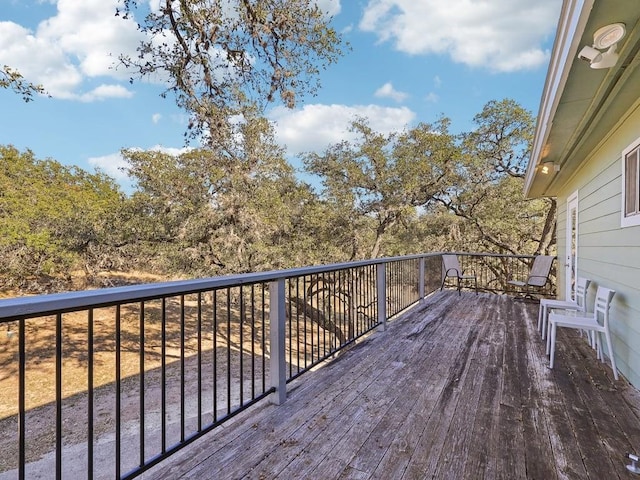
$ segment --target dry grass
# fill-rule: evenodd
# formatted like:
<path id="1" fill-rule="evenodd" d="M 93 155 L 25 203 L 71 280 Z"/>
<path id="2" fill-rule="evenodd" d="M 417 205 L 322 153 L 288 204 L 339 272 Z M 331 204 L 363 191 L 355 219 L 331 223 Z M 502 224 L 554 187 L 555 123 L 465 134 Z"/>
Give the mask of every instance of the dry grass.
<path id="1" fill-rule="evenodd" d="M 168 411 L 178 412 L 183 390 L 189 398 L 186 415 L 192 419 L 197 415 L 193 405 L 198 389 L 197 367 L 202 370 L 204 399 L 205 422 L 213 420 L 213 405 L 218 404 L 215 414 L 226 415 L 229 397 L 234 409 L 238 407 L 240 394 L 237 379 L 240 375 L 249 376 L 259 383 L 269 365 L 259 363 L 240 374 L 240 362 L 246 370 L 253 358 L 266 358 L 269 349 L 268 338 L 263 338 L 269 326 L 262 323 L 257 314 L 255 323 L 240 321 L 240 311 L 237 298 L 227 299 L 222 291 L 216 298 L 216 319 L 213 318 L 213 298 L 211 293 L 166 299 L 165 307 L 165 340 L 163 353 L 162 330 L 162 300 L 145 301 L 143 315 L 140 304 L 123 305 L 120 310 L 120 337 L 121 419 L 124 424 L 136 425 L 140 417 L 140 391 L 145 391 L 145 411 L 147 427 L 153 430 L 161 420 L 159 416 L 162 378 L 160 368 L 164 357 L 166 364 L 166 390 Z M 25 322 L 26 352 L 25 387 L 27 462 L 38 460 L 55 448 L 56 390 L 56 316 L 34 318 Z M 91 320 L 87 311 L 62 314 L 62 345 L 61 368 L 63 436 L 64 446 L 86 443 L 88 406 L 89 326 Z M 117 348 L 116 337 L 116 307 L 94 309 L 92 313 L 94 439 L 114 434 L 115 417 Z M 11 328 L 12 335 L 0 334 L 0 472 L 16 468 L 18 455 L 18 327 L 14 324 Z M 325 347 L 320 340 L 331 342 L 331 335 L 319 335 L 310 322 L 293 334 L 291 345 L 298 345 L 306 352 L 315 352 L 316 359 Z M 114 283 L 144 283 L 157 277 L 113 274 Z M 246 400 L 251 394 L 248 382 L 243 393 Z M 198 325 L 198 301 L 204 313 Z M 299 360 L 295 353 L 287 358 L 294 364 Z M 313 344 L 306 343 L 311 335 L 319 340 Z M 180 369 L 181 357 L 185 363 L 184 377 Z M 233 378 L 233 385 L 227 385 L 227 375 Z M 203 334 L 198 339 L 198 326 Z M 218 377 L 215 391 L 212 385 Z M 144 370 L 144 381 L 139 380 Z M 144 336 L 144 349 L 140 348 Z"/>
<path id="2" fill-rule="evenodd" d="M 164 356 L 167 367 L 167 404 L 180 405 L 181 383 L 187 384 L 186 394 L 197 388 L 198 380 L 195 376 L 199 343 L 201 369 L 213 379 L 214 330 L 217 349 L 216 368 L 226 376 L 226 368 L 237 369 L 240 356 L 247 355 L 239 348 L 262 355 L 262 343 L 246 339 L 249 328 L 240 326 L 238 311 L 218 309 L 217 328 L 211 314 L 200 319 L 202 335 L 198 339 L 198 295 L 187 295 L 183 302 L 178 298 L 167 299 L 165 307 L 165 340 L 163 353 L 162 330 L 162 300 L 145 302 L 143 315 L 140 304 L 123 305 L 120 310 L 120 376 L 122 384 L 121 413 L 123 423 L 138 422 L 140 390 L 144 388 L 145 402 L 152 410 L 159 403 L 161 378 L 160 367 Z M 93 345 L 94 428 L 96 437 L 114 430 L 115 414 L 117 348 L 116 335 L 116 307 L 95 309 L 92 313 L 93 337 L 88 336 L 90 317 L 87 311 L 62 314 L 61 327 L 62 350 L 61 363 L 63 435 L 65 445 L 86 442 L 87 393 L 89 386 L 89 343 Z M 56 362 L 56 316 L 34 318 L 25 322 L 26 354 L 25 372 L 27 461 L 36 460 L 55 446 Z M 0 472 L 17 467 L 18 367 L 18 327 L 15 321 L 0 336 L 0 456 Z M 199 299 L 204 311 L 211 312 L 212 297 L 204 295 Z M 126 283 L 140 283 L 153 277 L 128 275 Z M 226 405 L 227 390 L 223 386 L 217 391 L 222 404 Z M 185 360 L 187 378 L 181 378 L 180 358 Z M 258 337 L 265 327 L 261 326 L 248 334 Z M 140 385 L 141 371 L 145 372 L 144 387 Z M 112 275 L 120 283 L 124 277 Z M 4 297 L 10 297 L 14 292 L 4 292 Z"/>

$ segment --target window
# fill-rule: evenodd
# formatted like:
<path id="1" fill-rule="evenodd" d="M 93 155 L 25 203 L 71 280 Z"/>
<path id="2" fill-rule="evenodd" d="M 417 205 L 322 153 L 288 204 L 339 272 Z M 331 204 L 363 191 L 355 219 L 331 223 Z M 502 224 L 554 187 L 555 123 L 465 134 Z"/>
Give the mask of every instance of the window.
<path id="1" fill-rule="evenodd" d="M 640 225 L 640 138 L 622 152 L 622 163 L 623 175 L 622 210 L 621 227 Z"/>

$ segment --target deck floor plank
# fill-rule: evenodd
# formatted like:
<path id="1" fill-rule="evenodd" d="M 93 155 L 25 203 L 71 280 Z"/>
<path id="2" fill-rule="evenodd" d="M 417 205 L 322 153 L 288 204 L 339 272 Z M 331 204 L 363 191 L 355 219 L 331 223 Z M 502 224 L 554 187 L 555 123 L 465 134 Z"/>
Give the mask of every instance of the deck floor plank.
<path id="1" fill-rule="evenodd" d="M 367 470 L 366 463 L 373 467 L 374 478 L 400 478 L 415 452 L 414 446 L 422 435 L 429 434 L 427 424 L 436 403 L 428 401 L 433 398 L 432 389 L 440 386 L 447 378 L 447 364 L 443 362 L 433 365 L 428 358 L 446 358 L 456 354 L 457 341 L 452 341 L 455 335 L 462 335 L 465 330 L 458 329 L 449 333 L 442 330 L 444 335 L 430 352 L 418 352 L 416 367 L 407 371 L 415 380 L 410 384 L 408 389 L 402 391 L 399 397 L 399 402 L 394 407 L 393 415 L 390 415 L 381 422 L 356 457 L 352 465 L 362 470 Z M 383 455 L 373 458 L 365 452 L 375 452 L 376 444 L 384 449 Z"/>
<path id="2" fill-rule="evenodd" d="M 543 400 L 553 393 L 553 384 L 546 381 L 548 366 L 546 355 L 543 351 L 543 344 L 538 341 L 540 337 L 537 328 L 537 318 L 530 318 L 531 310 L 523 310 L 523 316 L 524 336 L 518 340 L 521 345 L 528 346 L 521 350 L 521 355 L 526 358 L 526 370 L 522 378 L 523 382 L 521 389 L 524 437 L 525 441 L 526 473 L 529 478 L 536 478 L 553 479 L 560 478 L 556 470 L 556 466 L 562 463 L 562 458 L 556 459 L 556 465 L 551 465 L 547 460 L 553 457 L 553 444 L 549 426 L 548 411 Z"/>
<path id="3" fill-rule="evenodd" d="M 453 330 L 440 329 L 441 335 L 437 339 L 433 334 L 428 337 L 414 335 L 416 340 L 433 346 L 430 356 L 427 352 L 421 352 L 417 360 L 416 382 L 420 382 L 420 390 L 416 395 L 416 400 L 396 429 L 389 424 L 388 428 L 393 434 L 393 438 L 388 449 L 371 477 L 381 479 L 411 477 L 410 473 L 406 473 L 413 456 L 420 454 L 419 441 L 422 437 L 428 438 L 432 433 L 428 427 L 429 418 L 432 414 L 438 398 L 434 393 L 442 391 L 448 378 L 450 367 L 447 362 L 432 362 L 430 358 L 444 358 L 451 357 L 458 353 L 452 347 L 458 343 L 451 341 Z M 463 331 L 457 328 L 458 334 Z"/>
<path id="4" fill-rule="evenodd" d="M 346 466 L 344 471 L 355 471 L 362 472 L 365 464 L 369 463 L 374 467 L 380 460 L 380 456 L 384 454 L 390 447 L 392 440 L 388 435 L 395 430 L 401 420 L 395 413 L 405 410 L 407 402 L 411 403 L 418 393 L 417 386 L 423 391 L 431 387 L 437 380 L 438 374 L 442 372 L 440 368 L 434 368 L 424 360 L 431 358 L 444 356 L 452 354 L 454 342 L 447 342 L 440 340 L 428 342 L 422 342 L 420 333 L 425 331 L 426 325 L 418 325 L 403 339 L 384 351 L 393 353 L 394 361 L 403 366 L 402 377 L 393 378 L 412 378 L 418 381 L 409 382 L 406 388 L 389 391 L 388 385 L 383 387 L 386 393 L 378 393 L 394 398 L 394 404 L 389 408 L 391 414 L 379 416 L 376 424 L 371 424 L 371 430 L 363 430 L 361 444 L 348 441 L 342 441 L 336 445 L 335 451 L 340 453 L 334 460 L 343 458 L 346 463 L 356 458 L 356 463 Z M 327 462 L 312 472 L 315 478 L 339 478 L 340 466 L 339 461 Z M 457 330 L 454 325 L 442 325 L 437 334 L 451 337 L 457 334 Z M 381 430 L 385 431 L 382 438 L 378 435 Z M 407 434 L 407 430 L 401 430 L 403 436 Z M 390 478 L 385 473 L 382 478 Z M 420 315 L 419 311 L 411 316 Z M 310 450 L 309 454 L 313 455 L 314 451 Z M 395 418 L 392 423 L 390 417 Z M 419 425 L 410 425 L 411 428 Z M 445 369 L 448 364 L 444 363 Z"/>
<path id="5" fill-rule="evenodd" d="M 463 478 L 466 465 L 470 458 L 470 450 L 473 443 L 471 439 L 476 416 L 480 409 L 481 392 L 486 376 L 490 370 L 487 366 L 487 360 L 491 358 L 489 352 L 493 329 L 489 320 L 490 309 L 482 309 L 482 314 L 478 324 L 478 329 L 473 348 L 468 358 L 467 371 L 463 382 L 459 386 L 460 395 L 446 436 L 443 440 L 443 447 L 440 459 L 436 465 L 435 478 L 452 479 Z"/>
<path id="6" fill-rule="evenodd" d="M 578 342 L 573 342 L 565 336 L 561 337 L 560 350 L 560 356 L 564 362 L 568 361 L 576 368 L 568 370 L 556 368 L 555 376 L 564 376 L 572 384 L 575 395 L 575 404 L 580 406 L 580 413 L 587 418 L 580 422 L 582 430 L 588 430 L 589 435 L 603 437 L 603 442 L 593 445 L 586 445 L 583 454 L 590 478 L 600 478 L 597 473 L 613 471 L 617 472 L 616 478 L 625 478 L 628 473 L 623 463 L 619 462 L 612 463 L 612 458 L 620 454 L 630 451 L 631 447 L 624 436 L 619 434 L 622 430 L 618 423 L 616 414 L 602 397 L 602 393 L 599 387 L 602 381 L 606 386 L 608 382 L 605 370 L 609 364 L 602 364 L 597 361 L 595 350 L 591 349 L 585 340 L 582 345 Z M 582 383 L 586 383 L 595 388 L 590 389 L 587 397 L 586 392 L 582 387 Z M 600 466 L 594 467 L 594 463 Z"/>
<path id="7" fill-rule="evenodd" d="M 498 440 L 497 449 L 492 456 L 496 464 L 495 471 L 498 476 L 504 478 L 526 478 L 525 455 L 525 441 L 523 425 L 521 382 L 528 380 L 524 378 L 522 361 L 524 355 L 521 334 L 523 325 L 526 321 L 522 313 L 524 302 L 512 302 L 501 299 L 504 304 L 499 310 L 497 321 L 503 323 L 505 331 L 505 341 L 508 348 L 504 348 L 503 365 L 501 371 L 502 377 L 498 415 Z"/>
<path id="8" fill-rule="evenodd" d="M 609 364 L 601 364 L 585 341 L 572 332 L 559 332 L 556 367 L 549 370 L 544 344 L 537 331 L 537 305 L 503 296 L 446 291 L 433 295 L 401 317 L 388 323 L 387 331 L 377 331 L 324 366 L 306 373 L 290 383 L 287 402 L 280 407 L 264 402 L 249 409 L 142 475 L 144 479 L 191 478 L 286 480 L 293 478 L 318 479 L 370 479 L 481 478 L 538 479 L 627 478 L 625 454 L 640 446 L 640 394 L 623 379 L 614 382 Z"/>
<path id="9" fill-rule="evenodd" d="M 298 471 L 302 468 L 309 472 L 313 468 L 318 468 L 318 466 L 326 458 L 330 458 L 331 452 L 336 449 L 335 443 L 337 442 L 338 429 L 343 427 L 337 422 L 333 422 L 339 424 L 335 425 L 330 425 L 328 430 L 323 431 L 322 435 L 318 435 L 307 442 L 307 446 L 293 461 L 288 464 L 286 469 L 282 472 L 283 478 L 294 477 Z M 376 353 L 377 361 L 388 366 L 381 371 L 389 374 L 379 378 L 377 383 L 382 384 L 388 380 L 388 376 L 400 373 L 388 367 L 397 361 L 397 352 L 386 349 L 378 356 Z M 338 413 L 347 419 L 349 412 L 343 411 Z M 333 437 L 337 439 L 335 442 L 329 442 L 325 439 Z M 422 320 L 425 316 L 419 316 L 417 319 Z M 361 393 L 353 398 L 357 399 Z M 401 366 L 398 362 L 395 367 Z M 411 321 L 410 317 L 407 321 Z"/>
<path id="10" fill-rule="evenodd" d="M 467 315 L 469 311 L 469 298 L 458 301 L 456 308 L 449 311 L 447 317 L 448 323 L 455 327 L 456 335 L 446 333 L 438 340 L 449 345 L 449 353 L 436 360 L 445 363 L 443 373 L 431 392 L 431 396 L 424 401 L 424 415 L 427 420 L 423 433 L 418 440 L 406 473 L 405 478 L 428 478 L 434 475 L 439 466 L 439 462 L 448 462 L 449 448 L 445 441 L 449 432 L 456 408 L 461 396 L 461 385 L 464 385 L 469 369 L 469 360 L 472 356 L 477 346 L 478 324 L 470 321 Z"/>
<path id="11" fill-rule="evenodd" d="M 300 452 L 311 439 L 314 431 L 321 432 L 334 425 L 343 428 L 344 423 L 339 420 L 344 417 L 349 421 L 356 421 L 348 410 L 350 406 L 358 406 L 354 401 L 362 396 L 368 387 L 373 383 L 385 384 L 386 378 L 394 374 L 393 369 L 375 370 L 364 361 L 361 370 L 351 371 L 348 375 L 336 368 L 337 362 L 326 367 L 326 381 L 321 384 L 314 384 L 293 393 L 287 404 L 291 404 L 291 408 L 281 409 L 269 406 L 272 411 L 267 421 L 256 421 L 246 435 L 235 442 L 231 450 L 232 457 L 243 456 L 243 462 L 225 465 L 225 478 L 239 478 L 257 475 L 270 478 Z M 200 466 L 195 466 L 190 474 L 194 478 L 203 478 L 210 467 L 204 463 Z M 265 436 L 268 445 L 261 449 L 247 449 L 246 445 L 265 443 Z M 304 437 L 305 441 L 301 442 L 298 437 Z M 378 362 L 371 359 L 374 364 Z"/>
<path id="12" fill-rule="evenodd" d="M 478 397 L 477 411 L 471 429 L 471 438 L 469 442 L 468 458 L 461 478 L 491 478 L 490 472 L 495 471 L 491 469 L 489 463 L 495 452 L 499 448 L 497 436 L 497 423 L 500 399 L 499 393 L 501 386 L 502 379 L 499 374 L 503 364 L 505 332 L 503 325 L 499 324 L 490 329 L 490 333 L 487 337 L 488 350 L 486 358 L 482 361 L 486 362 L 486 370 Z"/>

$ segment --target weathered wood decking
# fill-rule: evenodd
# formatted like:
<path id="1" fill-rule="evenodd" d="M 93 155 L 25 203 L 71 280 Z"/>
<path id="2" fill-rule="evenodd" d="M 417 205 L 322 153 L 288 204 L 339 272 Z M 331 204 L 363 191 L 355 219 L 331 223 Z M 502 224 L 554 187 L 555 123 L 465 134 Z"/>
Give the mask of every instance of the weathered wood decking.
<path id="1" fill-rule="evenodd" d="M 614 383 L 609 364 L 601 364 L 585 341 L 571 332 L 560 331 L 555 370 L 549 370 L 543 343 L 536 329 L 537 304 L 519 302 L 505 296 L 444 292 L 433 296 L 405 316 L 390 323 L 386 332 L 377 332 L 319 370 L 306 373 L 289 385 L 289 398 L 283 406 L 256 406 L 144 474 L 143 478 L 288 479 L 474 479 L 478 478 L 585 479 L 635 478 L 625 468 L 627 453 L 640 451 L 639 395 L 624 379 Z"/>

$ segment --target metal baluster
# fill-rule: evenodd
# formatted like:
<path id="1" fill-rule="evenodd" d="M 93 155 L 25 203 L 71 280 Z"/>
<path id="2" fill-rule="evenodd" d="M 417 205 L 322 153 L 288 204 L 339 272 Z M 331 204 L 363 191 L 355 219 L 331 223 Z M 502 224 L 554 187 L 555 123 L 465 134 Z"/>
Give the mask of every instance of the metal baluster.
<path id="1" fill-rule="evenodd" d="M 140 420 L 139 429 L 140 434 L 139 455 L 139 463 L 140 467 L 143 467 L 145 463 L 145 357 L 145 303 L 140 301 L 139 322 L 139 416 Z"/>
<path id="2" fill-rule="evenodd" d="M 94 419 L 93 421 L 94 413 L 94 322 L 93 309 L 88 309 L 88 330 L 87 334 L 88 348 L 87 396 L 88 405 L 87 420 L 87 472 L 89 480 L 93 479 L 94 459 Z"/>

